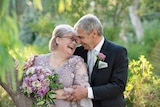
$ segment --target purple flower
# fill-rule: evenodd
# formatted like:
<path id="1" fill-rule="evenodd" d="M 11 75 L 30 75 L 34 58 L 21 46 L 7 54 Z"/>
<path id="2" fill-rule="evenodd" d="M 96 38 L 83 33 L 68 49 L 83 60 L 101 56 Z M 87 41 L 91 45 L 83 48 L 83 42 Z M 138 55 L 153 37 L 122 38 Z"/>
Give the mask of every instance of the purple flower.
<path id="1" fill-rule="evenodd" d="M 106 57 L 103 53 L 98 53 L 97 58 L 99 59 L 97 60 L 104 61 Z"/>
<path id="2" fill-rule="evenodd" d="M 37 75 L 35 73 L 34 75 L 30 77 L 30 81 L 34 81 L 37 80 Z"/>
<path id="3" fill-rule="evenodd" d="M 30 77 L 27 77 L 23 79 L 24 83 L 28 85 L 29 86 L 31 86 L 31 81 Z"/>
<path id="4" fill-rule="evenodd" d="M 46 76 L 49 76 L 53 75 L 53 72 L 49 71 L 47 71 L 43 74 Z"/>
<path id="5" fill-rule="evenodd" d="M 37 67 L 36 69 L 35 67 L 35 71 L 38 75 L 39 74 L 41 73 L 41 67 Z"/>
<path id="6" fill-rule="evenodd" d="M 28 81 L 29 83 L 30 78 L 28 76 L 24 78 L 23 81 L 27 83 Z"/>
<path id="7" fill-rule="evenodd" d="M 49 87 L 42 87 L 41 89 L 37 91 L 37 95 L 38 94 L 43 97 L 49 90 Z"/>
<path id="8" fill-rule="evenodd" d="M 38 79 L 41 81 L 43 81 L 45 77 L 44 74 L 40 74 L 42 75 L 39 75 Z"/>

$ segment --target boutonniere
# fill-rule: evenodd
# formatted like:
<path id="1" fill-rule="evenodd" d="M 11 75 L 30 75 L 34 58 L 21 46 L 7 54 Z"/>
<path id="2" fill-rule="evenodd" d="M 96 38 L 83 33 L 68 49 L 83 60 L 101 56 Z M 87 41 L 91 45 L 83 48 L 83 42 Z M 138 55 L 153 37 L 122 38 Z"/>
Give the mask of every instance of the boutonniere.
<path id="1" fill-rule="evenodd" d="M 106 57 L 107 56 L 102 53 L 98 53 L 97 57 L 96 55 L 98 62 L 98 67 L 99 69 L 108 67 L 108 63 L 102 61 L 104 61 Z"/>
<path id="2" fill-rule="evenodd" d="M 106 57 L 107 56 L 102 53 L 98 53 L 97 57 L 98 61 L 104 61 Z"/>

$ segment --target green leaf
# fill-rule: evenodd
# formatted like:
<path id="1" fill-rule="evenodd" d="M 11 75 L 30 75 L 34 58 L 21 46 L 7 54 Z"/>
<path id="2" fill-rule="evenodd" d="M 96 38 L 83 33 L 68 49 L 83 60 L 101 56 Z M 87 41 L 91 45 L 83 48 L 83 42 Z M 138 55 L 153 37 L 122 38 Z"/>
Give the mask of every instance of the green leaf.
<path id="1" fill-rule="evenodd" d="M 46 102 L 43 101 L 40 101 L 36 104 L 38 105 L 42 105 Z"/>

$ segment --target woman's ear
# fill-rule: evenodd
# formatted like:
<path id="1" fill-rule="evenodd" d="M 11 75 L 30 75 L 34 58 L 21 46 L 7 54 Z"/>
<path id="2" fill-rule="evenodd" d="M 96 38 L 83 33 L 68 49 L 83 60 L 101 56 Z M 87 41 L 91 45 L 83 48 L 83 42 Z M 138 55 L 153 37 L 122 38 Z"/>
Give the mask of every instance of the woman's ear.
<path id="1" fill-rule="evenodd" d="M 55 41 L 57 45 L 59 44 L 61 39 L 58 37 L 56 37 Z"/>

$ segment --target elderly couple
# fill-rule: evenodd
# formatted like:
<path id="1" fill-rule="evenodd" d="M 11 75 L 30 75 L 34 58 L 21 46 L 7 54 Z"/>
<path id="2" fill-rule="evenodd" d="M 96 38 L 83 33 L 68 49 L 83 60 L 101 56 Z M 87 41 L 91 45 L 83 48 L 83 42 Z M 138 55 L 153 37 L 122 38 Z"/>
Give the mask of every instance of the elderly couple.
<path id="1" fill-rule="evenodd" d="M 102 25 L 100 21 L 96 16 L 91 14 L 87 14 L 80 18 L 74 26 L 74 28 L 69 25 L 64 24 L 56 26 L 52 34 L 49 44 L 49 48 L 52 53 L 38 55 L 28 62 L 25 67 L 27 68 L 31 66 L 41 66 L 46 67 L 50 69 L 54 69 L 59 76 L 58 80 L 62 83 L 64 89 L 56 90 L 57 94 L 54 107 L 125 107 L 124 92 L 127 80 L 128 70 L 128 63 L 127 50 L 123 47 L 108 40 L 103 36 L 103 29 Z M 77 44 L 81 44 L 81 46 L 77 46 Z M 102 57 L 98 55 L 104 56 Z"/>

